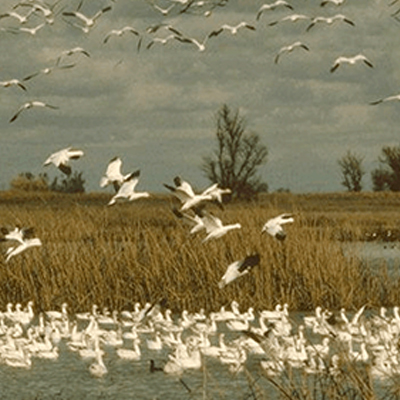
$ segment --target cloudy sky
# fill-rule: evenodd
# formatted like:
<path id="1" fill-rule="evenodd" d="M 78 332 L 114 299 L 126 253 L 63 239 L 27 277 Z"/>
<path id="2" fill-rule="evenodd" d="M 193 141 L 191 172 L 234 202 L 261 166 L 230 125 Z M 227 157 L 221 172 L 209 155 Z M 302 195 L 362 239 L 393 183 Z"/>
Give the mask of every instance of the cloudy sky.
<path id="1" fill-rule="evenodd" d="M 124 174 L 139 168 L 142 172 L 138 190 L 164 192 L 162 182 L 170 182 L 178 174 L 200 188 L 208 184 L 200 169 L 202 157 L 211 153 L 215 145 L 215 113 L 224 103 L 240 111 L 246 120 L 248 130 L 258 133 L 269 150 L 268 162 L 259 172 L 272 191 L 282 187 L 295 192 L 322 192 L 342 190 L 337 160 L 349 150 L 364 156 L 365 188 L 370 189 L 370 171 L 378 166 L 378 158 L 384 145 L 399 145 L 400 104 L 394 101 L 372 106 L 370 102 L 400 93 L 400 22 L 391 16 L 400 5 L 389 6 L 391 0 L 346 0 L 343 6 L 320 6 L 320 0 L 288 0 L 295 10 L 284 8 L 264 12 L 256 21 L 257 11 L 264 2 L 259 0 L 229 0 L 225 7 L 216 8 L 208 17 L 204 16 L 205 8 L 195 7 L 192 13 L 179 14 L 179 3 L 164 17 L 148 0 L 84 0 L 80 11 L 90 16 L 109 4 L 113 8 L 102 15 L 87 34 L 74 25 L 80 21 L 61 13 L 76 10 L 80 1 L 60 0 L 54 8 L 55 22 L 42 27 L 34 36 L 25 32 L 16 33 L 20 27 L 35 27 L 45 20 L 40 12 L 33 13 L 23 26 L 13 17 L 0 18 L 1 82 L 14 78 L 21 79 L 47 67 L 52 67 L 63 51 L 79 46 L 91 54 L 90 59 L 81 54 L 61 58 L 60 65 L 75 64 L 73 68 L 52 70 L 50 74 L 41 74 L 25 82 L 26 92 L 17 87 L 0 88 L 0 158 L 1 168 L 0 189 L 7 189 L 11 179 L 21 172 L 29 171 L 35 174 L 47 171 L 51 177 L 62 175 L 52 167 L 43 168 L 42 164 L 49 154 L 70 145 L 85 151 L 85 157 L 73 163 L 73 168 L 82 171 L 89 191 L 100 190 L 98 184 L 109 160 L 118 154 L 124 161 Z M 163 28 L 154 34 L 145 33 L 147 27 L 162 22 L 170 24 L 187 36 L 201 40 L 225 23 L 234 25 L 242 21 L 254 25 L 256 31 L 241 29 L 235 36 L 226 31 L 207 40 L 205 52 L 201 52 L 193 45 L 172 40 L 164 46 L 158 43 L 146 50 L 147 44 L 156 37 L 166 37 L 172 33 Z M 315 17 L 343 14 L 356 25 L 340 22 L 332 24 L 318 23 L 307 32 L 310 20 L 269 24 L 293 13 Z M 342 65 L 333 74 L 329 71 L 338 56 L 354 56 L 363 53 L 375 67 L 370 69 L 366 64 Z M 59 110 L 33 109 L 25 111 L 11 124 L 10 119 L 22 104 L 30 100 L 39 100 L 57 106 Z M 113 29 L 119 29 L 129 24 L 142 34 L 141 51 L 137 51 L 138 37 L 128 33 L 121 37 L 112 36 L 105 45 L 104 38 Z M 301 40 L 311 51 L 301 49 L 281 56 L 278 65 L 273 61 L 280 48 Z M 18 2 L 14 0 L 2 0 L 0 6 L 0 14 L 9 13 Z M 172 4 L 172 0 L 156 0 L 161 8 Z M 22 6 L 15 10 L 25 15 L 32 7 Z"/>

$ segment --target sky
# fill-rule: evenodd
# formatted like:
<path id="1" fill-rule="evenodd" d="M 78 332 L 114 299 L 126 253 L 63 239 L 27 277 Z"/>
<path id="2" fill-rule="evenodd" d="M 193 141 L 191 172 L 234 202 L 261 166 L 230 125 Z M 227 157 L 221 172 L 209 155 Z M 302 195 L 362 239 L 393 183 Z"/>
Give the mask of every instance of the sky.
<path id="1" fill-rule="evenodd" d="M 382 146 L 399 146 L 400 104 L 396 101 L 370 105 L 374 101 L 400 93 L 400 23 L 391 15 L 400 8 L 400 4 L 390 5 L 391 0 L 347 0 L 340 7 L 332 4 L 320 7 L 321 0 L 288 0 L 294 10 L 284 7 L 265 11 L 257 21 L 256 16 L 260 6 L 273 1 L 245 0 L 229 0 L 224 7 L 217 7 L 205 17 L 206 6 L 192 7 L 191 13 L 178 13 L 183 6 L 177 1 L 166 17 L 152 4 L 163 7 L 173 4 L 174 0 L 83 0 L 79 11 L 90 16 L 110 4 L 111 10 L 101 15 L 87 34 L 74 25 L 81 21 L 62 12 L 77 11 L 80 1 L 60 0 L 54 7 L 54 22 L 43 26 L 35 35 L 20 31 L 19 27 L 34 27 L 46 21 L 41 12 L 34 12 L 24 25 L 11 16 L 0 17 L 0 81 L 24 78 L 47 67 L 53 67 L 63 51 L 79 46 L 89 53 L 90 57 L 80 54 L 62 57 L 58 65 L 75 65 L 67 69 L 54 69 L 48 74 L 40 74 L 24 82 L 26 93 L 18 87 L 0 87 L 0 189 L 8 189 L 10 180 L 21 172 L 46 173 L 52 178 L 63 174 L 51 166 L 43 167 L 43 162 L 51 153 L 69 146 L 84 150 L 84 157 L 71 163 L 73 170 L 82 171 L 88 191 L 112 191 L 112 188 L 100 189 L 99 182 L 109 160 L 116 156 L 122 157 L 124 174 L 141 169 L 138 191 L 165 192 L 162 183 L 170 183 L 177 174 L 200 189 L 210 185 L 200 168 L 203 157 L 211 154 L 216 145 L 215 132 L 216 113 L 224 103 L 245 117 L 247 131 L 257 133 L 268 148 L 268 161 L 259 170 L 262 181 L 268 182 L 270 192 L 282 188 L 298 193 L 344 191 L 337 161 L 349 150 L 364 157 L 364 190 L 371 190 L 370 172 L 378 167 Z M 146 33 L 147 27 L 160 23 L 169 24 L 186 36 L 201 41 L 224 24 L 235 25 L 244 20 L 256 30 L 240 29 L 235 36 L 227 31 L 207 39 L 202 53 L 194 45 L 173 40 L 164 45 L 157 43 L 147 50 L 147 45 L 156 37 L 166 37 L 172 33 L 163 27 L 153 34 Z M 310 18 L 335 15 L 341 13 L 355 25 L 338 21 L 332 24 L 320 22 L 307 31 L 311 19 L 294 22 L 280 20 L 289 14 L 303 14 Z M 352 56 L 363 53 L 372 64 L 341 65 L 333 74 L 330 70 L 338 56 Z M 37 108 L 26 110 L 13 122 L 8 122 L 23 103 L 37 99 L 58 107 L 58 110 Z M 131 26 L 140 33 L 142 40 L 141 50 L 137 51 L 138 37 L 129 33 L 103 41 L 110 30 Z M 273 62 L 280 48 L 297 41 L 304 43 L 310 51 L 301 48 L 281 56 L 278 63 Z M 0 14 L 9 13 L 18 0 L 2 0 L 0 6 Z M 13 10 L 25 15 L 31 6 L 20 6 Z"/>

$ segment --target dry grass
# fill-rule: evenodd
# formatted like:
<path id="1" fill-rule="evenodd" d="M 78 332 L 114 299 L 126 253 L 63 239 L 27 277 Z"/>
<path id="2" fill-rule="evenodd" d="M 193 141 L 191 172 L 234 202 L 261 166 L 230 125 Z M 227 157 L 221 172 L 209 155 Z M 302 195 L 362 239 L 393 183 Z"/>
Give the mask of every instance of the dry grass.
<path id="1" fill-rule="evenodd" d="M 367 232 L 392 230 L 396 238 L 400 221 L 400 196 L 393 194 L 334 194 L 312 195 L 276 194 L 263 196 L 258 202 L 228 204 L 225 210 L 211 209 L 226 223 L 240 222 L 243 227 L 213 242 L 201 243 L 202 236 L 190 236 L 186 226 L 174 216 L 171 210 L 174 201 L 169 197 L 161 197 L 110 207 L 106 206 L 110 194 L 67 195 L 48 193 L 34 196 L 16 192 L 1 192 L 0 197 L 1 225 L 33 226 L 43 243 L 43 247 L 31 249 L 5 263 L 2 256 L 0 262 L 0 306 L 5 307 L 6 303 L 33 300 L 38 310 L 58 307 L 66 301 L 74 311 L 88 310 L 93 303 L 114 309 L 131 308 L 135 302 L 150 302 L 163 299 L 165 305 L 178 312 L 181 308 L 214 310 L 236 299 L 243 307 L 270 308 L 279 303 L 287 302 L 292 310 L 309 310 L 318 305 L 335 309 L 341 307 L 355 309 L 366 303 L 373 306 L 400 304 L 400 282 L 388 276 L 386 264 L 373 273 L 354 257 L 344 257 L 341 241 L 365 239 Z M 219 291 L 217 284 L 228 264 L 254 251 L 260 252 L 262 262 L 252 273 Z M 287 227 L 288 239 L 282 243 L 259 233 L 266 220 L 282 212 L 293 212 L 297 222 Z M 3 245 L 1 250 L 4 255 L 7 245 Z"/>

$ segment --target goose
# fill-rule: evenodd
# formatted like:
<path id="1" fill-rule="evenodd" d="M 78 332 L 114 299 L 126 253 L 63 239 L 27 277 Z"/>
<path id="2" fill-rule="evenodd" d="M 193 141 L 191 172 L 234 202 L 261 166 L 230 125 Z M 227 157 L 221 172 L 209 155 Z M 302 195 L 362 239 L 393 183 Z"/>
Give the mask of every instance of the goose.
<path id="1" fill-rule="evenodd" d="M 135 29 L 134 28 L 129 26 L 126 26 L 119 30 L 115 30 L 115 29 L 108 32 L 103 41 L 104 45 L 105 44 L 109 41 L 110 37 L 115 36 L 120 37 L 126 33 L 127 32 L 129 32 L 135 35 L 140 37 L 141 36 L 139 32 Z"/>
<path id="2" fill-rule="evenodd" d="M 7 262 L 13 257 L 21 253 L 31 247 L 41 246 L 42 244 L 41 240 L 38 238 L 29 238 L 27 239 L 26 239 L 16 247 L 12 247 L 8 248 L 6 252 L 6 256 L 7 256 L 5 261 Z"/>
<path id="3" fill-rule="evenodd" d="M 15 9 L 20 6 L 27 6 L 31 7 L 32 13 L 39 12 L 41 12 L 45 19 L 47 24 L 51 24 L 50 25 L 54 23 L 54 15 L 53 10 L 54 6 L 59 2 L 57 1 L 50 7 L 47 6 L 43 3 L 41 4 L 29 2 L 27 3 L 21 2 L 15 5 L 14 8 Z"/>
<path id="4" fill-rule="evenodd" d="M 195 194 L 193 190 L 191 185 L 187 182 L 183 180 L 177 175 L 174 179 L 175 188 L 167 184 L 162 184 L 169 190 L 181 201 L 182 205 L 180 211 L 184 211 L 194 207 L 199 206 L 202 202 L 207 201 L 211 201 L 213 198 L 211 194 Z"/>
<path id="5" fill-rule="evenodd" d="M 194 38 L 190 37 L 185 37 L 177 35 L 175 38 L 176 39 L 181 42 L 184 43 L 194 44 L 198 49 L 199 52 L 204 52 L 206 48 L 206 43 L 209 36 L 206 36 L 203 40 L 202 42 Z"/>
<path id="6" fill-rule="evenodd" d="M 52 70 L 59 69 L 69 69 L 74 67 L 75 65 L 76 64 L 58 65 L 58 64 L 51 67 L 47 67 L 42 69 L 27 76 L 23 78 L 23 81 L 27 81 L 37 76 L 42 74 L 44 75 L 48 75 L 54 71 Z"/>
<path id="7" fill-rule="evenodd" d="M 30 101 L 23 104 L 12 117 L 9 121 L 11 123 L 15 121 L 24 110 L 27 110 L 33 108 L 43 108 L 58 109 L 59 107 L 40 101 Z"/>
<path id="8" fill-rule="evenodd" d="M 400 94 L 396 95 L 389 96 L 375 101 L 374 101 L 369 104 L 371 105 L 376 105 L 385 102 L 396 101 L 400 101 Z"/>
<path id="9" fill-rule="evenodd" d="M 33 14 L 34 10 L 32 8 L 26 15 L 22 15 L 14 11 L 11 11 L 0 15 L 0 19 L 7 18 L 5 17 L 10 17 L 18 20 L 20 24 L 24 24 L 28 22 L 29 17 Z"/>
<path id="10" fill-rule="evenodd" d="M 108 373 L 108 371 L 104 363 L 103 359 L 103 355 L 99 350 L 96 354 L 96 358 L 95 362 L 90 365 L 89 370 L 90 374 L 96 378 L 100 378 L 104 376 L 104 375 Z"/>
<path id="11" fill-rule="evenodd" d="M 61 311 L 51 310 L 45 311 L 45 315 L 51 320 L 61 320 L 68 319 L 68 313 L 67 311 L 68 305 L 65 301 L 61 306 Z"/>
<path id="12" fill-rule="evenodd" d="M 67 175 L 70 175 L 72 171 L 71 167 L 69 164 L 70 160 L 80 159 L 84 154 L 83 150 L 73 149 L 71 146 L 67 148 L 63 149 L 54 153 L 49 156 L 43 164 L 43 166 L 47 166 L 51 164 L 55 165 L 58 169 Z"/>
<path id="13" fill-rule="evenodd" d="M 323 0 L 320 4 L 321 7 L 323 7 L 330 3 L 331 4 L 338 6 L 342 5 L 343 3 L 344 5 L 345 0 Z"/>
<path id="14" fill-rule="evenodd" d="M 146 33 L 153 34 L 151 33 L 156 33 L 159 29 L 164 28 L 170 31 L 179 36 L 182 36 L 182 33 L 173 26 L 171 24 L 163 23 L 164 22 L 148 26 L 146 29 Z"/>
<path id="15" fill-rule="evenodd" d="M 134 339 L 133 342 L 133 347 L 132 349 L 122 348 L 118 348 L 116 351 L 117 355 L 122 359 L 134 361 L 140 360 L 141 356 L 141 352 L 139 344 L 140 344 L 140 339 Z"/>
<path id="16" fill-rule="evenodd" d="M 210 241 L 208 240 L 216 239 L 221 237 L 230 231 L 234 229 L 241 229 L 241 224 L 239 223 L 224 225 L 220 219 L 208 213 L 201 217 L 207 233 L 207 236 L 203 239 L 203 243 Z"/>
<path id="17" fill-rule="evenodd" d="M 147 339 L 146 342 L 147 348 L 150 350 L 162 350 L 163 344 L 161 338 L 160 332 L 158 331 L 156 331 L 153 338 L 151 339 Z"/>
<path id="18" fill-rule="evenodd" d="M 244 28 L 254 31 L 256 30 L 256 28 L 248 23 L 244 21 L 241 22 L 234 26 L 228 24 L 224 24 L 218 29 L 211 32 L 208 36 L 209 37 L 217 36 L 223 32 L 224 31 L 229 31 L 232 35 L 236 35 L 239 29 Z"/>
<path id="19" fill-rule="evenodd" d="M 166 45 L 169 41 L 174 39 L 178 39 L 179 36 L 178 36 L 174 34 L 171 34 L 163 38 L 159 37 L 156 37 L 149 42 L 146 47 L 148 49 L 150 49 L 155 43 L 159 43 L 163 45 Z"/>
<path id="20" fill-rule="evenodd" d="M 284 0 L 277 0 L 273 3 L 269 4 L 265 4 L 260 7 L 257 13 L 256 18 L 257 22 L 259 20 L 264 11 L 269 10 L 275 10 L 277 7 L 282 6 L 287 8 L 291 10 L 293 10 L 293 8 L 289 3 Z"/>
<path id="21" fill-rule="evenodd" d="M 13 29 L 13 33 L 17 33 L 22 32 L 27 33 L 33 36 L 35 36 L 38 31 L 43 28 L 46 24 L 47 23 L 42 23 L 34 27 L 30 28 L 24 27 L 20 27 Z"/>
<path id="22" fill-rule="evenodd" d="M 122 160 L 118 157 L 113 157 L 110 161 L 107 167 L 105 174 L 100 181 L 100 187 L 105 187 L 111 184 L 113 185 L 116 192 L 118 191 L 125 180 L 129 178 L 130 174 L 123 175 L 121 172 Z"/>
<path id="23" fill-rule="evenodd" d="M 94 17 L 89 17 L 78 11 L 64 11 L 61 15 L 74 17 L 79 20 L 80 20 L 84 23 L 84 27 L 88 28 L 92 28 L 95 24 L 96 20 L 104 13 L 109 11 L 113 8 L 111 6 L 107 6 L 95 13 Z"/>
<path id="24" fill-rule="evenodd" d="M 26 239 L 31 238 L 32 238 L 34 233 L 34 229 L 33 227 L 25 228 L 19 228 L 18 226 L 12 230 L 11 230 L 5 227 L 1 227 L 0 232 L 4 235 L 0 240 L 1 241 L 12 240 L 17 241 L 22 244 Z"/>
<path id="25" fill-rule="evenodd" d="M 337 21 L 341 21 L 346 23 L 352 26 L 355 26 L 355 24 L 352 20 L 348 19 L 345 15 L 341 14 L 338 14 L 331 17 L 326 17 L 318 16 L 312 19 L 310 24 L 307 28 L 306 31 L 308 31 L 314 26 L 318 23 L 325 23 L 329 25 L 330 25 Z"/>
<path id="26" fill-rule="evenodd" d="M 63 57 L 69 57 L 76 54 L 82 54 L 89 58 L 91 57 L 90 53 L 83 48 L 78 46 L 67 50 L 62 51 L 60 55 L 58 57 L 55 63 L 56 66 L 58 66 Z"/>
<path id="27" fill-rule="evenodd" d="M 301 42 L 299 41 L 297 41 L 293 43 L 293 44 L 282 47 L 279 51 L 274 60 L 276 64 L 277 64 L 282 54 L 286 53 L 290 53 L 296 49 L 298 48 L 302 48 L 307 51 L 309 51 L 309 47 Z"/>
<path id="28" fill-rule="evenodd" d="M 194 234 L 206 228 L 205 227 L 202 217 L 205 215 L 199 210 L 195 208 L 195 212 L 194 216 L 191 215 L 187 213 L 180 212 L 177 208 L 173 208 L 172 210 L 175 215 L 180 219 L 183 219 L 193 226 L 192 227 L 190 231 L 190 234 Z"/>
<path id="29" fill-rule="evenodd" d="M 227 285 L 238 278 L 250 272 L 253 267 L 257 266 L 260 262 L 260 254 L 255 254 L 246 257 L 244 260 L 236 261 L 229 265 L 225 273 L 221 279 L 218 285 L 219 288 L 222 289 Z"/>
<path id="30" fill-rule="evenodd" d="M 0 81 L 0 86 L 7 88 L 13 86 L 17 86 L 21 88 L 22 90 L 27 91 L 26 87 L 24 86 L 20 80 L 16 79 L 9 79 L 11 80 L 4 81 Z"/>
<path id="31" fill-rule="evenodd" d="M 108 204 L 109 206 L 114 204 L 118 201 L 132 201 L 136 200 L 140 198 L 145 198 L 151 195 L 147 192 L 135 192 L 134 190 L 139 181 L 140 170 L 137 170 L 129 175 L 126 179 L 122 184 L 118 191 L 112 198 Z"/>
<path id="32" fill-rule="evenodd" d="M 216 183 L 205 189 L 202 193 L 202 195 L 209 195 L 213 198 L 211 199 L 217 201 L 217 204 L 222 205 L 223 203 L 223 195 L 232 193 L 232 190 L 229 188 L 223 188 L 225 189 L 220 188 L 218 183 Z"/>
<path id="33" fill-rule="evenodd" d="M 358 54 L 358 55 L 351 57 L 346 57 L 342 56 L 337 58 L 334 63 L 330 70 L 331 74 L 332 73 L 338 69 L 341 65 L 345 63 L 347 64 L 354 65 L 358 62 L 364 62 L 368 67 L 373 68 L 373 64 L 362 54 Z"/>
<path id="34" fill-rule="evenodd" d="M 311 18 L 307 16 L 302 14 L 292 14 L 282 18 L 279 20 L 273 21 L 269 23 L 269 26 L 273 26 L 278 24 L 279 23 L 288 21 L 293 22 L 297 22 L 303 20 L 308 20 Z"/>
<path id="35" fill-rule="evenodd" d="M 278 216 L 268 220 L 263 227 L 261 233 L 265 232 L 279 240 L 283 241 L 286 237 L 286 234 L 282 227 L 283 224 L 295 222 L 291 214 L 289 214 L 285 213 Z"/>
<path id="36" fill-rule="evenodd" d="M 176 5 L 175 3 L 170 4 L 167 8 L 163 8 L 154 3 L 151 3 L 152 7 L 159 12 L 164 16 L 167 16 L 170 12 Z"/>

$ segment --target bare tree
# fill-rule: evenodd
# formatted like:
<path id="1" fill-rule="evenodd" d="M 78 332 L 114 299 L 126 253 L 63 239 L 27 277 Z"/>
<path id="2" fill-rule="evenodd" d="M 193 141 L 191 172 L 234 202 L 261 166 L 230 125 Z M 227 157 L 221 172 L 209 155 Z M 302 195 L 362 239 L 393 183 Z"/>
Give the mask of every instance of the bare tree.
<path id="1" fill-rule="evenodd" d="M 362 179 L 365 172 L 362 166 L 362 164 L 364 157 L 351 152 L 349 149 L 346 154 L 337 161 L 340 167 L 342 176 L 342 180 L 341 184 L 346 187 L 348 191 L 353 192 L 360 192 L 362 189 Z"/>
<path id="2" fill-rule="evenodd" d="M 391 191 L 400 191 L 400 146 L 384 146 L 382 149 L 382 155 L 383 156 L 379 157 L 380 166 L 376 169 L 371 172 L 371 176 L 373 185 L 373 190 L 376 191 L 390 190 Z"/>
<path id="3" fill-rule="evenodd" d="M 266 183 L 262 183 L 257 175 L 257 171 L 260 166 L 265 163 L 268 153 L 267 147 L 261 143 L 259 134 L 245 132 L 245 121 L 239 114 L 239 110 L 233 111 L 225 104 L 219 110 L 216 115 L 216 132 L 217 146 L 212 156 L 208 156 L 203 159 L 202 169 L 208 179 L 213 183 L 218 183 L 221 187 L 230 188 L 234 197 L 245 198 L 249 198 L 261 191 L 267 191 L 268 187 Z"/>

